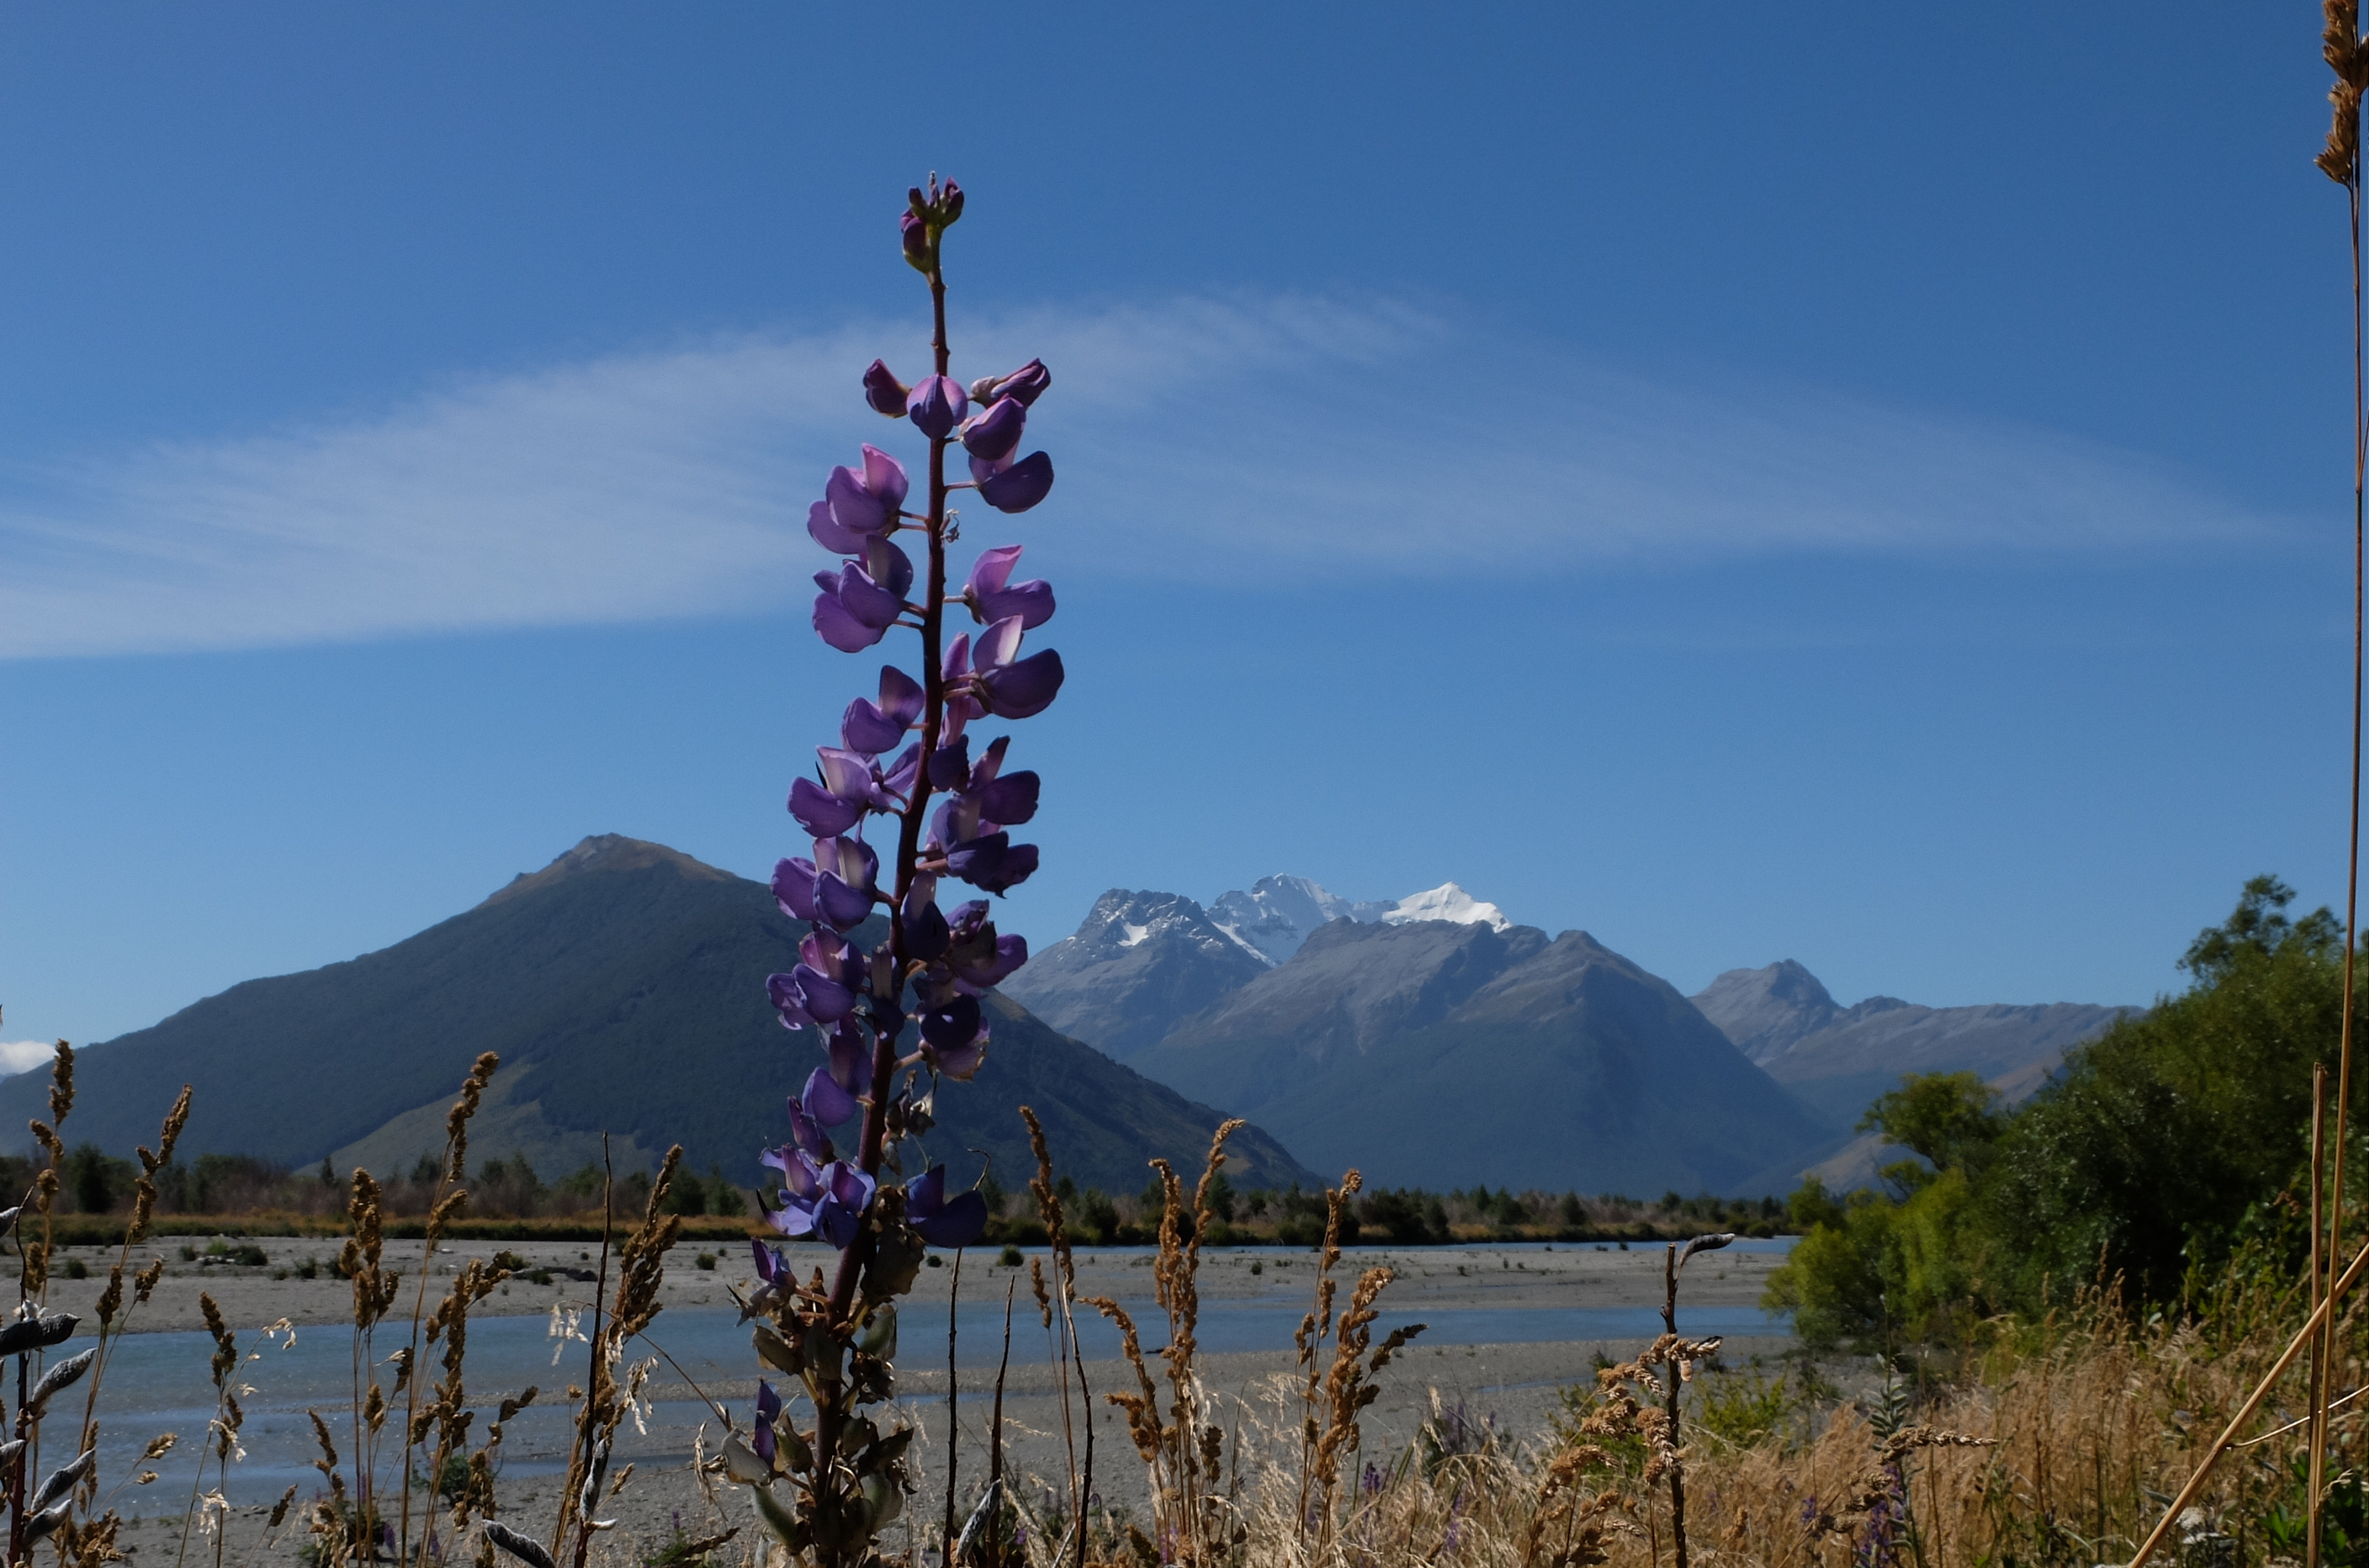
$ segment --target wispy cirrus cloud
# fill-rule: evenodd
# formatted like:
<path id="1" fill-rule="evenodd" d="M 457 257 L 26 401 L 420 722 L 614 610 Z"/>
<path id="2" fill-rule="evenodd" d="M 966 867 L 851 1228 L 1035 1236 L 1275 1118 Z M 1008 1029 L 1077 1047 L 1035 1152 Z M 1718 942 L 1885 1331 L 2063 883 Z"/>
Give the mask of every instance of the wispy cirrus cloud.
<path id="1" fill-rule="evenodd" d="M 1390 303 L 1269 297 L 1016 314 L 962 338 L 957 368 L 975 375 L 1041 353 L 1057 373 L 1036 429 L 1062 474 L 1053 503 L 1028 532 L 1064 572 L 1220 580 L 1242 559 L 1386 575 L 1435 573 L 1452 553 L 1512 551 L 1542 570 L 1791 553 L 1904 554 L 2157 549 L 2282 528 L 2149 460 L 2039 431 L 1941 418 L 1818 395 L 1692 389 L 1570 364 L 1566 357 Z M 877 351 L 914 374 L 911 324 L 700 344 L 458 383 L 377 416 L 207 442 L 174 442 L 0 472 L 0 658 L 220 648 L 750 612 L 797 601 L 818 558 L 801 524 L 824 474 L 865 438 L 905 451 L 910 431 L 866 413 L 854 395 L 854 372 Z"/>

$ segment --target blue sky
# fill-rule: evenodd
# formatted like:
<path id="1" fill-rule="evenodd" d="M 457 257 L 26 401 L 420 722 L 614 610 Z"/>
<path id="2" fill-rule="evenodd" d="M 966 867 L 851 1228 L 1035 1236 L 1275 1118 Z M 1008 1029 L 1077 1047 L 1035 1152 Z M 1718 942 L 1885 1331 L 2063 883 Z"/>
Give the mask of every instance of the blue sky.
<path id="1" fill-rule="evenodd" d="M 1457 881 L 1529 924 L 1584 928 L 1689 990 L 1726 967 L 1798 957 L 1844 999 L 2143 1001 L 2256 871 L 2340 901 L 2348 618 L 2347 283 L 2341 194 L 2310 166 L 2325 123 L 2316 7 L 2166 6 L 2142 29 L 2106 9 L 2000 5 L 1914 24 L 1873 4 L 1708 14 L 1646 6 L 856 6 L 16 9 L 0 46 L 0 1038 L 105 1039 L 244 979 L 351 957 L 454 913 L 593 831 L 653 838 L 750 876 L 800 847 L 782 795 L 873 668 L 812 639 L 803 512 L 830 465 L 888 431 L 854 396 L 865 361 L 921 362 L 926 298 L 894 250 L 901 191 L 934 167 L 972 193 L 949 247 L 959 374 L 1045 356 L 1056 384 L 1030 424 L 1062 474 L 1047 505 L 994 531 L 1057 584 L 1069 687 L 1016 747 L 1046 776 L 1043 874 L 1011 898 L 1007 923 L 1049 943 L 1112 885 L 1212 895 L 1286 869 L 1364 898 Z"/>

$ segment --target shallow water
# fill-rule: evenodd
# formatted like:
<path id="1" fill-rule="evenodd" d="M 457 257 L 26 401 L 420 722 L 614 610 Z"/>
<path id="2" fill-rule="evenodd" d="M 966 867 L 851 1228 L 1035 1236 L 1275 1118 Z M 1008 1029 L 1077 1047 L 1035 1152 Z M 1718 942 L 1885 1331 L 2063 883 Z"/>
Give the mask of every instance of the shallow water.
<path id="1" fill-rule="evenodd" d="M 241 1503 L 269 1500 L 293 1482 L 308 1496 L 321 1479 L 310 1464 L 318 1452 L 306 1408 L 320 1408 L 345 1459 L 351 1443 L 352 1341 L 346 1330 L 309 1326 L 285 1349 L 275 1339 L 242 1364 L 245 1461 L 232 1465 L 230 1494 Z M 163 1478 L 143 1496 L 117 1499 L 125 1512 L 178 1512 L 187 1500 L 193 1459 L 214 1405 L 207 1370 L 212 1341 L 202 1333 L 133 1334 L 117 1344 L 102 1392 L 102 1475 L 125 1476 L 150 1436 L 167 1429 L 181 1434 L 183 1445 L 156 1467 Z M 569 1380 L 582 1381 L 584 1346 L 552 1339 L 547 1317 L 475 1318 L 468 1328 L 467 1380 L 473 1402 L 484 1400 L 472 1437 L 480 1442 L 496 1402 L 532 1383 L 554 1398 L 521 1413 L 508 1428 L 506 1474 L 533 1474 L 555 1468 L 567 1442 L 563 1391 Z M 1453 1345 L 1574 1341 L 1640 1345 L 1660 1331 L 1659 1313 L 1650 1307 L 1463 1309 L 1380 1315 L 1376 1339 L 1419 1316 L 1428 1325 L 1419 1344 Z M 670 1308 L 627 1354 L 635 1361 L 663 1349 L 674 1361 L 653 1373 L 658 1383 L 741 1386 L 758 1373 L 747 1327 L 731 1308 Z M 1287 1350 L 1306 1310 L 1304 1301 L 1216 1301 L 1200 1309 L 1196 1341 L 1204 1353 Z M 694 1428 L 715 1414 L 694 1399 L 659 1403 L 645 1436 L 627 1429 L 623 1450 L 647 1459 L 687 1455 Z M 957 1365 L 990 1376 L 1002 1343 L 1002 1305 L 964 1304 L 956 1326 Z M 1681 1309 L 1678 1327 L 1689 1335 L 1791 1335 L 1790 1320 L 1746 1307 Z M 944 1307 L 908 1303 L 899 1334 L 910 1364 L 942 1368 L 946 1321 Z M 1045 1330 L 1025 1300 L 1013 1318 L 1013 1361 L 1024 1364 L 1045 1356 Z M 1121 1347 L 1116 1329 L 1094 1313 L 1079 1317 L 1080 1338 L 1088 1359 L 1116 1358 Z M 1165 1322 L 1151 1300 L 1122 1302 L 1137 1320 L 1148 1356 L 1165 1342 Z M 44 1457 L 44 1469 L 71 1457 L 59 1450 Z M 399 1332 L 380 1342 L 389 1351 L 403 1342 Z"/>

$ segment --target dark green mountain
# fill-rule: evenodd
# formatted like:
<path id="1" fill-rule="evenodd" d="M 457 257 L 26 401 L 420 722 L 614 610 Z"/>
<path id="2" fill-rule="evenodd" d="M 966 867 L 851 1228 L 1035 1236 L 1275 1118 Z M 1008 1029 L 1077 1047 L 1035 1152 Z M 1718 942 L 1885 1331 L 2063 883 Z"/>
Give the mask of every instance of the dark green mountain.
<path id="1" fill-rule="evenodd" d="M 1425 921 L 1374 926 L 1339 920 L 1316 930 L 1296 954 L 1130 1058 L 1129 1064 L 1188 1094 L 1217 1097 L 1284 1137 L 1320 1170 L 1355 1163 L 1371 1185 L 1446 1187 L 1473 1183 L 1545 1190 L 1745 1193 L 1786 1190 L 1791 1183 L 1763 1174 L 1830 1150 L 1837 1132 L 1753 1064 L 1677 990 L 1578 931 L 1552 939 L 1532 928 Z"/>
<path id="2" fill-rule="evenodd" d="M 762 993 L 765 975 L 791 967 L 804 926 L 779 914 L 768 889 L 656 844 L 609 835 L 586 840 L 539 874 L 521 877 L 476 908 L 386 949 L 308 972 L 249 981 L 78 1056 L 78 1097 L 65 1136 L 120 1154 L 154 1140 L 158 1120 L 183 1082 L 197 1088 L 183 1151 L 245 1152 L 304 1166 L 328 1156 L 386 1172 L 441 1146 L 443 1116 L 476 1054 L 495 1050 L 504 1063 L 471 1138 L 479 1158 L 523 1152 L 546 1177 L 598 1157 L 601 1132 L 610 1132 L 621 1171 L 649 1162 L 675 1141 L 696 1170 L 718 1164 L 738 1182 L 757 1183 L 756 1151 L 787 1138 L 784 1102 L 822 1059 L 811 1037 L 782 1029 Z M 943 1088 L 929 1147 L 967 1182 L 985 1150 L 1008 1187 L 1034 1170 L 1016 1105 L 1031 1104 L 1045 1121 L 1059 1169 L 1083 1185 L 1137 1191 L 1153 1154 L 1197 1170 L 1219 1116 L 994 998 L 993 1047 L 975 1081 Z M 1315 1182 L 1273 1138 L 1248 1127 L 1230 1144 L 1237 1186 Z M 0 1082 L 0 1127 L 46 1116 L 46 1074 L 32 1071 Z"/>

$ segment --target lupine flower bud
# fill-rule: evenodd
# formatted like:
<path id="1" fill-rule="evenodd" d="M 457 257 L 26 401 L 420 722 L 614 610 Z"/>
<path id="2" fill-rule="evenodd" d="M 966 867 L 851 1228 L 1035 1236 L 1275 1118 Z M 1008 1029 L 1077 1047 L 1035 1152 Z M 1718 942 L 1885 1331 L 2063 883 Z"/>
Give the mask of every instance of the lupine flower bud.
<path id="1" fill-rule="evenodd" d="M 906 412 L 915 426 L 933 441 L 946 437 L 964 417 L 969 403 L 962 386 L 948 377 L 933 375 L 918 383 L 908 399 Z"/>
<path id="2" fill-rule="evenodd" d="M 876 359 L 864 374 L 863 383 L 866 402 L 875 411 L 890 418 L 902 417 L 910 389 L 897 380 L 882 361 Z"/>
<path id="3" fill-rule="evenodd" d="M 918 215 L 909 212 L 900 219 L 901 242 L 905 259 L 917 270 L 929 274 L 932 266 L 930 237 L 926 223 Z"/>
<path id="4" fill-rule="evenodd" d="M 1004 397 L 1013 398 L 1025 407 L 1030 406 L 1050 385 L 1049 372 L 1040 360 L 1033 359 L 1026 365 L 1003 376 L 981 378 L 971 384 L 970 395 L 975 401 L 984 404 Z"/>
<path id="5" fill-rule="evenodd" d="M 963 445 L 972 456 L 991 461 L 1005 457 L 1015 449 L 1024 431 L 1026 409 L 1017 399 L 1003 397 L 996 399 L 983 413 L 965 423 L 962 433 Z"/>

